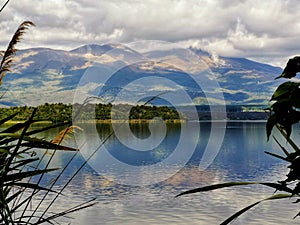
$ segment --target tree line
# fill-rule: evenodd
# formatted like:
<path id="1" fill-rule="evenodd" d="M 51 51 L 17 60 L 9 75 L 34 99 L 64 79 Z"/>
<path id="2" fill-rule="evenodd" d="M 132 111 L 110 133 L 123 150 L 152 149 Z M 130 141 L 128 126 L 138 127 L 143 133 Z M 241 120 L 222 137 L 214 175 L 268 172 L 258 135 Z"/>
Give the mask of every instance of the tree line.
<path id="1" fill-rule="evenodd" d="M 138 105 L 134 106 L 126 104 L 113 105 L 111 104 L 87 104 L 83 105 L 79 104 L 70 105 L 72 104 L 54 103 L 52 104 L 46 103 L 37 107 L 27 106 L 16 106 L 5 108 L 1 108 L 0 119 L 4 119 L 13 114 L 17 113 L 17 115 L 11 120 L 16 121 L 20 121 L 27 120 L 30 116 L 34 108 L 38 108 L 34 117 L 35 120 L 44 121 L 59 122 L 68 121 L 72 119 L 72 113 L 74 110 L 74 108 L 79 120 L 111 120 L 109 119 L 118 120 L 128 119 L 133 120 L 147 120 L 152 119 L 155 117 L 159 117 L 165 120 L 175 120 L 180 119 L 179 113 L 174 109 L 170 107 L 164 106 L 152 106 Z"/>

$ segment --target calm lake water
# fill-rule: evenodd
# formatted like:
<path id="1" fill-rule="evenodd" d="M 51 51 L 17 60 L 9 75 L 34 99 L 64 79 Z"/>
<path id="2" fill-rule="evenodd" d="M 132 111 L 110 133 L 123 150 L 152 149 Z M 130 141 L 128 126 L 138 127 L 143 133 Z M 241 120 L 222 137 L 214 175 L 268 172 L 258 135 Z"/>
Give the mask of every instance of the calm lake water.
<path id="1" fill-rule="evenodd" d="M 53 209 L 63 209 L 95 197 L 98 205 L 72 214 L 71 224 L 154 224 L 196 224 L 205 225 L 218 224 L 235 212 L 245 206 L 273 194 L 273 189 L 259 186 L 237 187 L 224 189 L 206 193 L 200 193 L 174 198 L 180 192 L 205 185 L 231 181 L 255 181 L 274 182 L 285 179 L 286 164 L 264 153 L 263 151 L 280 152 L 273 140 L 266 142 L 265 127 L 265 122 L 228 122 L 224 139 L 218 154 L 210 166 L 203 171 L 198 170 L 199 163 L 203 155 L 211 130 L 211 124 L 207 122 L 184 124 L 171 124 L 167 126 L 167 132 L 164 140 L 153 151 L 137 152 L 124 145 L 113 135 L 105 142 L 105 146 L 111 155 L 121 161 L 138 168 L 158 163 L 168 158 L 171 154 L 178 141 L 183 126 L 188 126 L 186 132 L 192 136 L 196 127 L 200 128 L 200 138 L 194 151 L 186 166 L 169 178 L 159 183 L 142 186 L 133 186 L 115 183 L 113 176 L 105 174 L 99 174 L 93 168 L 96 164 L 84 166 L 80 172 L 65 190 L 63 195 Z M 291 219 L 299 212 L 299 206 L 290 202 L 294 200 L 276 200 L 262 203 L 237 219 L 231 224 L 300 224 L 300 219 Z M 72 162 L 62 177 L 54 186 L 58 189 L 64 185 L 66 181 L 84 162 L 84 157 L 79 153 Z M 176 165 L 166 164 L 156 167 L 154 171 L 142 171 L 137 168 L 136 179 L 152 179 L 154 174 L 166 174 Z M 94 138 L 103 140 L 110 134 L 112 127 L 108 124 L 97 124 L 99 135 L 96 137 L 91 134 L 85 134 L 92 144 Z M 70 152 L 56 152 L 51 167 L 63 167 L 74 153 Z M 134 124 L 130 127 L 136 138 L 146 138 L 150 135 L 147 124 Z M 53 130 L 42 135 L 54 138 L 58 130 Z M 74 140 L 70 138 L 65 144 L 75 146 Z M 294 134 L 299 135 L 299 127 L 294 127 Z M 191 147 L 189 143 L 185 143 L 187 152 Z M 90 161 L 97 164 L 97 159 L 99 155 Z M 221 131 L 223 123 L 218 124 Z M 47 177 L 48 182 L 54 174 Z M 109 172 L 115 168 L 106 168 Z M 129 143 L 131 136 L 127 136 Z M 88 125 L 82 125 L 83 129 Z M 279 137 L 279 133 L 273 132 Z M 122 176 L 127 176 L 121 172 Z"/>

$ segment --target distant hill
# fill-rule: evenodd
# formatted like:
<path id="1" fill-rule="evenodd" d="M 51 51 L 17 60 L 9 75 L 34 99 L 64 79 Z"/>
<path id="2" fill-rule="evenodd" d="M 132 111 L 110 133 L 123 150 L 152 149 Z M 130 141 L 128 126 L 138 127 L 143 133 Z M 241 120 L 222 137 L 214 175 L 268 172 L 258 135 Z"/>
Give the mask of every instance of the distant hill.
<path id="1" fill-rule="evenodd" d="M 177 92 L 177 88 L 186 91 L 196 104 L 205 104 L 206 92 L 202 91 L 189 74 L 194 72 L 197 76 L 201 76 L 201 71 L 208 70 L 212 73 L 211 78 L 219 83 L 227 104 L 266 104 L 275 88 L 281 81 L 273 81 L 282 72 L 281 68 L 253 61 L 243 58 L 217 57 L 198 49 L 184 49 L 174 48 L 145 51 L 140 52 L 124 45 L 118 44 L 110 44 L 102 45 L 90 44 L 68 51 L 45 48 L 32 48 L 18 51 L 12 72 L 6 76 L 1 90 L 7 92 L 2 100 L 2 104 L 9 105 L 40 105 L 46 102 L 51 103 L 69 103 L 82 101 L 87 97 L 92 95 L 101 97 L 105 102 L 114 101 L 117 95 L 123 95 L 119 101 L 130 103 L 132 96 L 140 96 L 142 101 L 146 101 L 154 95 L 169 91 Z M 125 86 L 141 78 L 148 78 L 144 85 L 140 83 L 134 84 L 127 90 Z M 212 102 L 218 103 L 220 100 L 213 92 L 217 90 L 211 90 L 210 97 Z M 170 104 L 161 97 L 153 100 L 158 104 Z M 162 82 L 157 77 L 175 82 L 177 86 Z M 102 76 L 112 73 L 107 81 Z M 75 91 L 82 93 L 74 100 Z M 80 79 L 88 73 L 88 79 L 82 80 Z M 203 82 L 203 86 L 208 85 Z"/>

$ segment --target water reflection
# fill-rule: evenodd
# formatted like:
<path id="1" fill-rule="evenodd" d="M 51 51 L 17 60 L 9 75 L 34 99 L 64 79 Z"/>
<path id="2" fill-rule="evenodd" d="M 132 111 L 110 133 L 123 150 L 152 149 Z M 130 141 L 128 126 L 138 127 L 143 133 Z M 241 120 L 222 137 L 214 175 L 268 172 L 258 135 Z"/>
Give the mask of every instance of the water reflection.
<path id="1" fill-rule="evenodd" d="M 153 135 L 153 142 L 158 142 L 158 146 L 153 148 L 152 146 L 145 146 L 145 143 L 140 144 L 139 139 L 144 140 L 150 136 L 149 124 L 136 123 L 130 125 L 132 133 L 138 138 L 133 140 L 130 146 L 136 146 L 145 148 L 148 151 L 140 151 L 136 150 L 124 145 L 120 140 L 127 140 L 127 142 L 131 142 L 130 137 L 131 135 L 126 132 L 121 132 L 124 128 L 123 124 L 115 125 L 115 127 L 119 132 L 119 136 L 113 135 L 108 139 L 110 140 L 104 143 L 106 148 L 113 157 L 121 161 L 134 166 L 139 166 L 158 163 L 168 157 L 176 147 L 180 136 L 180 132 L 181 128 L 180 124 L 169 124 L 167 127 L 167 132 L 162 141 L 160 141 L 160 137 L 161 138 L 154 128 Z M 107 136 L 108 137 L 112 129 L 110 124 L 98 124 L 97 127 L 98 132 L 103 142 Z"/>
<path id="2" fill-rule="evenodd" d="M 73 202 L 78 202 L 91 197 L 97 197 L 98 204 L 94 207 L 79 212 L 74 215 L 75 219 L 71 224 L 184 224 L 219 224 L 222 220 L 241 208 L 273 193 L 273 189 L 257 186 L 251 186 L 240 188 L 230 188 L 212 192 L 174 198 L 175 195 L 185 190 L 219 182 L 248 180 L 269 181 L 276 181 L 284 178 L 282 171 L 286 171 L 286 165 L 274 158 L 265 154 L 265 150 L 274 151 L 274 143 L 265 141 L 265 123 L 259 122 L 254 123 L 232 122 L 228 123 L 223 144 L 216 158 L 209 168 L 204 171 L 199 171 L 198 165 L 207 144 L 211 123 L 200 123 L 200 140 L 188 164 L 177 173 L 166 180 L 156 184 L 139 187 L 123 185 L 114 182 L 114 177 L 109 177 L 105 174 L 98 174 L 87 164 L 70 184 L 64 193 L 66 197 L 59 201 L 55 207 L 69 206 Z M 121 144 L 113 134 L 104 144 L 112 155 L 132 164 L 136 163 L 140 165 L 156 163 L 166 158 L 172 151 L 172 146 L 177 143 L 181 128 L 179 124 L 169 124 L 167 135 L 161 146 L 153 151 L 139 153 L 128 149 Z M 296 207 L 287 200 L 272 203 L 267 202 L 256 207 L 232 224 L 298 224 L 300 220 L 292 220 L 293 216 L 298 212 Z M 63 177 L 57 181 L 56 187 L 61 187 L 75 172 L 84 163 L 84 159 L 79 153 L 65 172 Z M 74 154 L 70 152 L 57 152 L 51 167 L 63 167 Z M 160 173 L 168 173 L 173 165 L 168 165 L 164 167 L 157 167 L 155 171 L 147 171 L 139 170 L 136 176 L 140 176 L 144 179 L 150 179 L 154 175 Z M 138 138 L 145 138 L 150 134 L 147 125 L 135 124 L 131 128 Z M 112 129 L 110 124 L 98 124 L 99 138 L 104 139 L 110 135 Z M 193 125 L 189 129 L 189 135 L 193 135 Z M 51 180 L 55 174 L 51 174 L 46 179 Z"/>
<path id="3" fill-rule="evenodd" d="M 93 128 L 93 124 L 83 124 L 83 129 L 86 131 L 84 135 L 78 135 L 76 141 L 79 143 L 82 155 L 86 158 L 91 157 L 89 164 L 98 172 L 114 180 L 119 183 L 133 185 L 146 185 L 159 182 L 166 179 L 174 174 L 183 167 L 189 160 L 193 154 L 198 143 L 199 135 L 199 125 L 194 123 L 171 124 L 167 125 L 167 132 L 161 140 L 161 134 L 157 135 L 156 130 L 160 125 L 155 123 L 149 123 L 131 127 L 133 134 L 137 134 L 139 130 L 144 132 L 138 135 L 146 137 L 148 132 L 147 127 L 151 130 L 151 141 L 158 143 L 153 149 L 148 147 L 149 139 L 145 143 L 143 138 L 140 142 L 136 137 L 132 139 L 133 148 L 124 144 L 123 140 L 128 140 L 132 135 L 122 131 L 123 128 L 121 123 L 116 129 L 119 131 L 118 137 L 112 133 L 103 132 L 99 138 L 99 129 L 97 133 Z M 138 127 L 138 131 L 133 129 Z M 160 173 L 161 169 L 165 173 Z M 111 131 L 111 128 L 106 129 Z"/>

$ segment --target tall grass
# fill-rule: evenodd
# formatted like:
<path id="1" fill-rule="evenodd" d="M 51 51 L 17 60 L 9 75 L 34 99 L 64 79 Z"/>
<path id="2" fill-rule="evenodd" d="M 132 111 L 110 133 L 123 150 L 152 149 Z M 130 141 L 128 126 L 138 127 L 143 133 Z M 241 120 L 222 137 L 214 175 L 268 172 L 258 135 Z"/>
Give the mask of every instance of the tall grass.
<path id="1" fill-rule="evenodd" d="M 58 198 L 65 198 L 62 194 L 63 189 L 67 187 L 71 180 L 68 180 L 64 188 L 58 191 L 53 188 L 58 179 L 66 169 L 68 164 L 64 167 L 54 180 L 51 185 L 43 186 L 42 184 L 46 174 L 60 169 L 58 168 L 50 168 L 50 164 L 55 155 L 56 151 L 73 151 L 75 156 L 79 150 L 73 148 L 61 145 L 64 138 L 71 134 L 77 127 L 71 126 L 71 121 L 47 126 L 42 128 L 34 128 L 32 125 L 39 121 L 34 119 L 37 109 L 34 108 L 30 117 L 26 121 L 3 126 L 4 124 L 18 115 L 17 112 L 5 118 L 0 121 L 0 160 L 0 224 L 38 224 L 47 223 L 54 224 L 58 218 L 91 206 L 95 204 L 95 198 L 65 210 L 57 211 L 50 210 L 50 208 Z M 27 29 L 35 24 L 29 21 L 24 21 L 18 28 L 11 40 L 6 51 L 2 53 L 2 59 L 0 65 L 0 84 L 2 84 L 3 79 L 10 70 L 15 54 L 18 50 L 14 47 L 21 39 Z M 53 141 L 35 137 L 40 133 L 58 127 L 68 127 L 61 131 Z M 44 167 L 41 162 L 45 159 L 48 150 L 54 151 Z M 40 157 L 36 157 L 36 149 L 44 149 L 44 154 Z M 57 194 L 54 200 L 49 204 L 49 193 Z M 38 204 L 35 203 L 40 199 Z M 37 182 L 33 181 L 37 179 Z"/>

